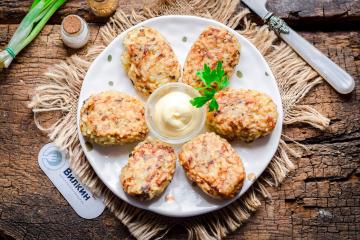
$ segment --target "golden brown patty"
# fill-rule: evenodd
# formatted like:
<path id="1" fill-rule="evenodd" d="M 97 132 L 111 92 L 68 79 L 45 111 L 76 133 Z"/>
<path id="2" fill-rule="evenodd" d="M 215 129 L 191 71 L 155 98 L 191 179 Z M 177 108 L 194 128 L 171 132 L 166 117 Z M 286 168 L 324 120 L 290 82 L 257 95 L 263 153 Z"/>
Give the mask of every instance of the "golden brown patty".
<path id="1" fill-rule="evenodd" d="M 240 44 L 235 36 L 224 29 L 212 26 L 208 26 L 193 45 L 187 57 L 184 67 L 183 82 L 194 87 L 201 87 L 203 84 L 198 76 L 196 76 L 197 71 L 199 71 L 203 69 L 204 64 L 208 64 L 211 69 L 215 68 L 218 61 L 222 61 L 225 73 L 229 78 L 233 73 L 235 68 L 239 61 L 240 53 Z"/>
<path id="2" fill-rule="evenodd" d="M 215 96 L 219 105 L 219 110 L 207 113 L 207 125 L 214 130 L 214 131 L 228 139 L 238 139 L 246 142 L 250 142 L 256 139 L 269 134 L 275 127 L 278 115 L 276 106 L 272 99 L 266 94 L 253 90 L 237 90 L 230 88 L 218 92 Z"/>
<path id="3" fill-rule="evenodd" d="M 145 95 L 151 94 L 155 89 L 164 84 L 178 81 L 181 75 L 180 69 L 180 65 L 172 49 L 169 44 L 159 32 L 152 28 L 148 27 L 140 27 L 128 33 L 124 39 L 123 43 L 124 45 L 124 51 L 122 59 L 125 70 L 132 81 L 136 89 Z"/>
<path id="4" fill-rule="evenodd" d="M 175 171 L 176 163 L 176 155 L 172 147 L 158 140 L 153 139 L 149 137 L 145 141 L 141 143 L 133 150 L 127 163 L 122 169 L 120 178 L 122 186 L 125 192 L 142 200 L 150 200 L 162 193 L 172 179 Z"/>
<path id="5" fill-rule="evenodd" d="M 148 130 L 145 120 L 143 103 L 127 94 L 113 91 L 108 91 L 92 96 L 87 100 L 85 102 L 81 109 L 80 116 L 80 129 L 82 134 L 92 142 L 104 145 L 122 144 L 142 140 L 146 137 Z"/>
<path id="6" fill-rule="evenodd" d="M 183 146 L 179 155 L 180 162 L 188 176 L 194 182 L 206 193 L 213 197 L 219 198 L 227 198 L 234 197 L 242 187 L 245 176 L 244 168 L 240 157 L 227 141 L 214 133 L 206 133 L 198 136 Z"/>

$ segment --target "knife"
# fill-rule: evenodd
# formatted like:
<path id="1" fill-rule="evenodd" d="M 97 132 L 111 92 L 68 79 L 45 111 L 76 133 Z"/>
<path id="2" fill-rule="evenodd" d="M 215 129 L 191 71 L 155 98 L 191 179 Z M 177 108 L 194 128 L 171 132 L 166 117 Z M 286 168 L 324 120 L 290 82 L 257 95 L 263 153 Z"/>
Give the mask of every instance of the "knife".
<path id="1" fill-rule="evenodd" d="M 289 27 L 283 20 L 276 16 L 271 12 L 267 10 L 266 5 L 267 0 L 240 0 L 245 4 L 254 12 L 264 20 L 269 26 L 273 30 L 311 66 L 337 91 L 342 94 L 347 94 L 353 91 L 355 84 L 354 79 L 345 71 L 322 53 L 310 43 Z"/>

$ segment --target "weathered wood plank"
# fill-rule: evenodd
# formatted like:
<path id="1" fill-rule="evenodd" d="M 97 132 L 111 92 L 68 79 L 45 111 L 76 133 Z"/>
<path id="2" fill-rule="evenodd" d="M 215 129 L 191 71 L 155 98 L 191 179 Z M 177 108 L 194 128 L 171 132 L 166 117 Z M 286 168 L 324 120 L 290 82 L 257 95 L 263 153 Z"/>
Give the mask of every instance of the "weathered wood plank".
<path id="1" fill-rule="evenodd" d="M 291 0 L 268 0 L 268 5 L 269 9 L 284 19 L 285 19 L 288 24 L 296 29 L 311 30 L 323 30 L 334 31 L 334 29 L 358 29 L 360 22 L 360 0 L 319 0 L 315 1 L 311 0 L 299 0 L 295 1 Z"/>
<path id="2" fill-rule="evenodd" d="M 358 192 L 360 188 L 359 173 L 359 151 L 360 141 L 357 140 L 349 143 L 337 143 L 320 145 L 316 144 L 310 146 L 312 152 L 297 162 L 297 170 L 290 175 L 280 188 L 270 190 L 272 196 L 272 200 L 263 204 L 258 212 L 246 223 L 244 227 L 232 235 L 229 239 L 239 239 L 239 235 L 246 239 L 357 239 L 360 228 L 360 224 L 358 220 L 360 213 L 360 196 Z"/>
<path id="3" fill-rule="evenodd" d="M 332 119 L 330 130 L 324 133 L 305 126 L 289 127 L 285 132 L 299 141 L 310 142 L 311 151 L 296 162 L 297 168 L 280 188 L 273 188 L 269 190 L 273 197 L 271 202 L 264 202 L 259 211 L 239 230 L 230 236 L 229 239 L 304 238 L 318 238 L 329 239 L 342 237 L 355 239 L 360 229 L 359 219 L 360 215 L 359 155 L 360 149 L 360 114 L 358 104 L 359 99 L 360 63 L 360 32 L 317 33 L 301 33 L 353 75 L 357 81 L 356 91 L 349 96 L 344 97 L 337 94 L 326 84 L 322 84 L 305 99 L 304 103 L 311 105 Z M 59 37 L 59 25 L 49 25 L 31 45 L 19 55 L 11 68 L 0 74 L 0 221 L 0 238 L 31 239 L 86 239 L 93 238 L 119 239 L 130 238 L 128 231 L 107 211 L 100 217 L 91 221 L 84 220 L 78 217 L 53 186 L 44 176 L 37 164 L 37 154 L 42 145 L 48 142 L 47 138 L 38 131 L 33 123 L 31 111 L 26 107 L 32 89 L 47 67 L 70 55 L 73 51 L 64 47 Z M 18 25 L 0 24 L 0 46 L 4 46 Z M 171 239 L 183 239 L 186 233 L 182 229 L 172 231 Z M 91 41 L 96 41 L 99 26 L 91 24 Z"/>
<path id="4" fill-rule="evenodd" d="M 282 17 L 292 25 L 297 26 L 308 25 L 309 28 L 314 27 L 313 23 L 320 24 L 329 23 L 329 22 L 337 24 L 338 27 L 346 27 L 347 25 L 356 26 L 360 21 L 360 0 L 322 0 L 318 1 L 306 0 L 299 0 L 295 1 L 291 0 L 268 0 L 269 9 L 273 11 L 278 15 Z M 19 23 L 27 12 L 32 0 L 17 1 L 15 0 L 4 0 L 0 2 L 0 24 Z M 68 1 L 50 21 L 53 24 L 59 24 L 64 16 L 71 14 L 77 14 L 83 17 L 90 22 L 104 22 L 105 19 L 96 18 L 91 12 L 85 0 L 79 0 L 77 1 Z M 143 5 L 144 0 L 135 0 L 121 1 L 119 0 L 119 4 L 122 9 L 127 10 L 133 7 L 135 8 Z"/>
<path id="5" fill-rule="evenodd" d="M 360 31 L 351 32 L 319 33 L 301 33 L 307 38 L 353 75 L 357 83 L 355 92 L 346 97 L 338 95 L 327 84 L 322 84 L 305 99 L 304 103 L 309 104 L 331 118 L 332 122 L 330 129 L 324 133 L 307 126 L 294 126 L 286 129 L 287 134 L 300 141 L 310 143 L 311 151 L 296 162 L 298 168 L 280 188 L 269 189 L 273 197 L 271 202 L 264 202 L 260 209 L 245 226 L 229 237 L 229 239 L 306 238 L 313 239 L 356 238 L 360 228 L 359 218 L 360 214 L 359 176 L 360 128 L 359 88 L 360 74 Z M 78 217 L 53 186 L 44 176 L 37 164 L 37 154 L 42 145 L 49 140 L 37 130 L 32 120 L 32 114 L 26 106 L 32 89 L 48 66 L 75 52 L 64 47 L 59 37 L 59 26 L 48 25 L 34 42 L 20 54 L 10 69 L 0 73 L 0 222 L 0 239 L 70 239 L 99 239 L 132 239 L 126 229 L 107 211 L 100 217 L 89 222 Z M 269 7 L 293 25 L 308 24 L 312 30 L 314 24 L 339 23 L 345 25 L 359 22 L 359 0 L 328 0 L 314 1 L 304 0 L 292 1 L 269 0 Z M 26 13 L 31 1 L 2 0 L 0 4 L 0 48 L 7 43 L 17 26 L 7 23 L 18 23 Z M 79 14 L 91 22 L 104 22 L 104 19 L 97 19 L 90 13 L 85 0 L 69 1 L 49 22 L 59 24 L 63 17 L 71 13 Z M 141 0 L 119 1 L 123 9 L 141 5 Z M 91 42 L 97 41 L 99 25 L 91 24 Z M 186 236 L 184 230 L 178 229 L 171 233 L 171 239 L 182 239 Z M 77 53 L 83 54 L 83 49 Z"/>
<path id="6" fill-rule="evenodd" d="M 78 0 L 74 1 L 67 1 L 50 20 L 50 24 L 59 24 L 64 17 L 70 14 L 76 14 L 81 16 L 89 22 L 99 22 L 103 23 L 106 22 L 107 18 L 97 18 L 91 11 L 87 4 L 86 0 Z M 10 24 L 19 23 L 26 14 L 33 0 L 25 0 L 21 1 L 13 0 L 2 0 L 0 3 L 0 24 Z M 139 0 L 119 1 L 119 7 L 122 9 L 127 10 L 141 6 L 143 1 Z"/>
<path id="7" fill-rule="evenodd" d="M 341 18 L 348 18 L 355 19 L 359 17 L 360 13 L 360 1 L 356 0 L 343 0 L 339 1 L 333 0 L 319 0 L 315 1 L 311 0 L 302 0 L 298 1 L 288 0 L 268 0 L 268 8 L 275 12 L 285 19 L 293 19 L 316 18 L 316 19 L 323 18 L 337 18 L 341 20 Z"/>

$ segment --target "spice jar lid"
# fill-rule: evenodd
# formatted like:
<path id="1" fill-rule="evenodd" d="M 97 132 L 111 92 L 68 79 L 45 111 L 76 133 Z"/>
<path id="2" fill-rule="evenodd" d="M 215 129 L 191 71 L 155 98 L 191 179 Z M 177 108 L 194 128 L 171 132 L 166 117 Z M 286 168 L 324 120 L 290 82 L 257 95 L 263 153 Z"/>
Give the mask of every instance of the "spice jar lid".
<path id="1" fill-rule="evenodd" d="M 80 32 L 81 30 L 81 21 L 78 16 L 72 15 L 68 15 L 70 16 L 65 17 L 63 21 L 63 29 L 64 29 L 66 33 L 70 34 L 74 34 Z"/>
<path id="2" fill-rule="evenodd" d="M 101 17 L 105 17 L 109 16 L 117 9 L 118 5 L 118 0 L 88 0 L 88 3 L 91 9 L 95 15 Z"/>

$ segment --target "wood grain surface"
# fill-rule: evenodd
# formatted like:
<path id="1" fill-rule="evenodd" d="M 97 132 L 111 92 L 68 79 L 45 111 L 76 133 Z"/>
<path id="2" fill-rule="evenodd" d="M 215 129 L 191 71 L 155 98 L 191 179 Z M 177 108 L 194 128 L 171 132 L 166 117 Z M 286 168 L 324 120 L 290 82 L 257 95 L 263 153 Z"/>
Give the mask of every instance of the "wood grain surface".
<path id="1" fill-rule="evenodd" d="M 355 77 L 356 89 L 351 95 L 340 96 L 325 83 L 315 88 L 302 104 L 309 104 L 331 119 L 330 128 L 324 132 L 302 125 L 287 127 L 284 132 L 300 142 L 306 144 L 311 150 L 295 162 L 297 167 L 279 188 L 269 188 L 273 199 L 263 202 L 260 208 L 241 229 L 230 235 L 229 239 L 360 239 L 360 104 L 360 27 L 356 23 L 350 28 L 344 25 L 360 22 L 360 0 L 324 0 L 320 1 L 300 0 L 269 0 L 269 7 L 279 15 L 289 20 L 294 27 L 299 26 L 302 35 Z M 104 19 L 97 19 L 90 13 L 85 0 L 68 2 L 51 20 L 34 42 L 20 54 L 10 68 L 0 73 L 0 239 L 132 239 L 126 228 L 107 210 L 99 217 L 93 220 L 84 220 L 77 215 L 41 171 L 37 163 L 37 155 L 40 148 L 49 141 L 34 125 L 31 111 L 27 107 L 30 95 L 45 70 L 51 65 L 71 55 L 75 51 L 65 48 L 59 37 L 59 23 L 66 14 L 75 13 L 82 15 L 91 23 L 91 43 L 99 41 L 98 30 Z M 3 48 L 10 39 L 31 1 L 1 0 L 0 5 L 0 47 Z M 321 21 L 339 26 L 332 31 L 312 27 Z M 177 228 L 170 233 L 170 239 L 182 239 L 187 235 L 183 229 Z M 141 1 L 119 1 L 123 9 L 128 10 L 133 6 L 139 6 Z M 81 49 L 78 54 L 84 54 Z M 306 24 L 302 25 L 303 19 Z"/>

